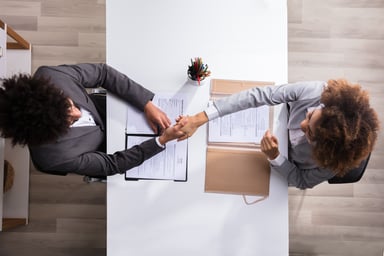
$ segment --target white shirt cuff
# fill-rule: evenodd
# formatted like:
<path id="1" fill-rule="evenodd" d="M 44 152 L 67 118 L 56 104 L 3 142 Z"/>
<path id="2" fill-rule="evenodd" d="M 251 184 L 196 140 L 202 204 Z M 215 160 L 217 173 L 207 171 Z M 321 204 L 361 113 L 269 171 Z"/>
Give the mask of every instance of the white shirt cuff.
<path id="1" fill-rule="evenodd" d="M 159 141 L 159 137 L 156 137 L 155 140 L 158 146 L 162 148 L 165 148 L 165 145 L 162 145 Z"/>
<path id="2" fill-rule="evenodd" d="M 280 153 L 275 159 L 271 160 L 268 159 L 268 160 L 272 165 L 277 166 L 281 166 L 285 160 L 285 159 Z"/>
<path id="3" fill-rule="evenodd" d="M 206 110 L 205 111 L 206 114 L 208 118 L 208 120 L 212 120 L 217 118 L 219 117 L 219 113 L 217 109 L 214 105 L 212 101 L 210 101 L 208 106 Z"/>

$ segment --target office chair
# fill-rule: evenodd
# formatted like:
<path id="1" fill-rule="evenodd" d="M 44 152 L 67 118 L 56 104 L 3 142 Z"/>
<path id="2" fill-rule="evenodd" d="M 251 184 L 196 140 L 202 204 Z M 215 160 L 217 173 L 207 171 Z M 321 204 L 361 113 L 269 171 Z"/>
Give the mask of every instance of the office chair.
<path id="1" fill-rule="evenodd" d="M 93 88 L 88 91 L 88 93 L 91 99 L 94 103 L 100 115 L 103 120 L 106 120 L 106 90 L 101 88 Z M 106 182 L 107 180 L 105 176 L 99 176 L 95 177 L 89 176 L 83 176 L 83 181 L 87 183 L 100 182 Z M 106 152 L 106 145 L 102 145 L 101 148 L 102 151 Z"/>
<path id="2" fill-rule="evenodd" d="M 106 183 L 107 181 L 106 177 L 95 177 L 87 176 L 83 176 L 83 181 L 86 183 L 92 183 L 97 182 Z"/>
<path id="3" fill-rule="evenodd" d="M 369 161 L 371 154 L 370 152 L 368 156 L 365 160 L 363 160 L 359 166 L 355 168 L 348 172 L 347 173 L 347 174 L 342 177 L 338 177 L 336 176 L 328 180 L 328 183 L 331 184 L 339 184 L 354 183 L 359 181 L 363 175 L 365 171 Z"/>

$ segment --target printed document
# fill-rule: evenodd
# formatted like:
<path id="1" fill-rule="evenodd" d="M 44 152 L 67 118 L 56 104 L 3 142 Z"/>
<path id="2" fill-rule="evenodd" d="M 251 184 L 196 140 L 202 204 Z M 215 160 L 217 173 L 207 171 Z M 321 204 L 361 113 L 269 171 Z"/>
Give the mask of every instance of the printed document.
<path id="1" fill-rule="evenodd" d="M 175 141 L 168 142 L 164 151 L 145 161 L 139 166 L 126 171 L 125 176 L 126 179 L 157 179 L 168 180 L 187 181 L 187 140 L 179 142 Z M 126 135 L 126 147 L 130 148 L 156 136 L 157 136 L 150 127 L 143 113 L 129 106 L 127 110 Z M 178 116 L 183 114 L 186 107 L 186 96 L 181 94 L 174 95 L 167 93 L 157 93 L 153 100 L 153 103 L 165 112 L 173 123 Z"/>
<path id="2" fill-rule="evenodd" d="M 249 143 L 254 143 L 259 144 L 265 132 L 269 129 L 270 121 L 270 106 L 259 106 L 261 107 L 247 109 L 234 113 L 209 121 L 208 128 L 209 133 L 208 136 L 208 142 L 226 142 Z"/>
<path id="3" fill-rule="evenodd" d="M 166 149 L 162 152 L 158 154 L 147 160 L 141 165 L 131 169 L 126 172 L 126 179 L 156 179 L 169 180 L 186 181 L 187 177 L 187 163 L 186 159 L 187 147 L 187 140 L 179 142 L 174 141 L 167 143 Z M 131 136 L 127 136 L 127 149 L 135 145 L 139 144 L 144 141 L 150 139 L 150 137 Z"/>

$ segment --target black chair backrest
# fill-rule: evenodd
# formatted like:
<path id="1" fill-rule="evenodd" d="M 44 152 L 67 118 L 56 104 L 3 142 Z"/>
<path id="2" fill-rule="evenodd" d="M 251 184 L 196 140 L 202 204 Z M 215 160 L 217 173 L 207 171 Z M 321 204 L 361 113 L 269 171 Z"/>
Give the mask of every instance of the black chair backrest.
<path id="1" fill-rule="evenodd" d="M 371 152 L 366 159 L 362 161 L 360 165 L 356 168 L 351 170 L 352 171 L 347 172 L 347 174 L 342 177 L 338 177 L 336 176 L 328 180 L 329 185 L 330 184 L 334 184 L 353 183 L 357 182 L 360 180 L 364 173 L 370 158 Z"/>

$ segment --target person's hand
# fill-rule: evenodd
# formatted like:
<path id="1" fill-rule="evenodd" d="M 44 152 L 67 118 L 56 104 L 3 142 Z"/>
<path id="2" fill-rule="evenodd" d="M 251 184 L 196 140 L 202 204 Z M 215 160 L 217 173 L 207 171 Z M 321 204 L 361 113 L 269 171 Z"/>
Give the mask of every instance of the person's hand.
<path id="1" fill-rule="evenodd" d="M 271 134 L 269 130 L 267 130 L 263 137 L 261 141 L 261 149 L 264 154 L 271 160 L 275 159 L 280 153 L 279 152 L 278 145 L 278 141 L 276 137 L 272 135 Z"/>
<path id="2" fill-rule="evenodd" d="M 163 145 L 170 141 L 181 137 L 185 135 L 185 133 L 179 128 L 183 127 L 179 124 L 175 124 L 175 125 L 169 127 L 165 129 L 161 136 L 159 138 L 159 143 Z"/>
<path id="3" fill-rule="evenodd" d="M 144 108 L 144 112 L 146 116 L 148 122 L 151 128 L 156 134 L 159 133 L 164 130 L 170 126 L 171 122 L 167 115 L 161 110 L 152 103 L 152 101 L 149 101 L 145 106 Z M 157 129 L 160 128 L 160 131 Z"/>
<path id="4" fill-rule="evenodd" d="M 199 127 L 207 122 L 208 122 L 208 118 L 204 111 L 199 113 L 193 116 L 179 116 L 176 120 L 177 124 L 181 125 L 181 129 L 184 133 L 183 137 L 178 138 L 178 141 L 181 141 L 187 139 L 187 138 L 192 136 Z"/>

